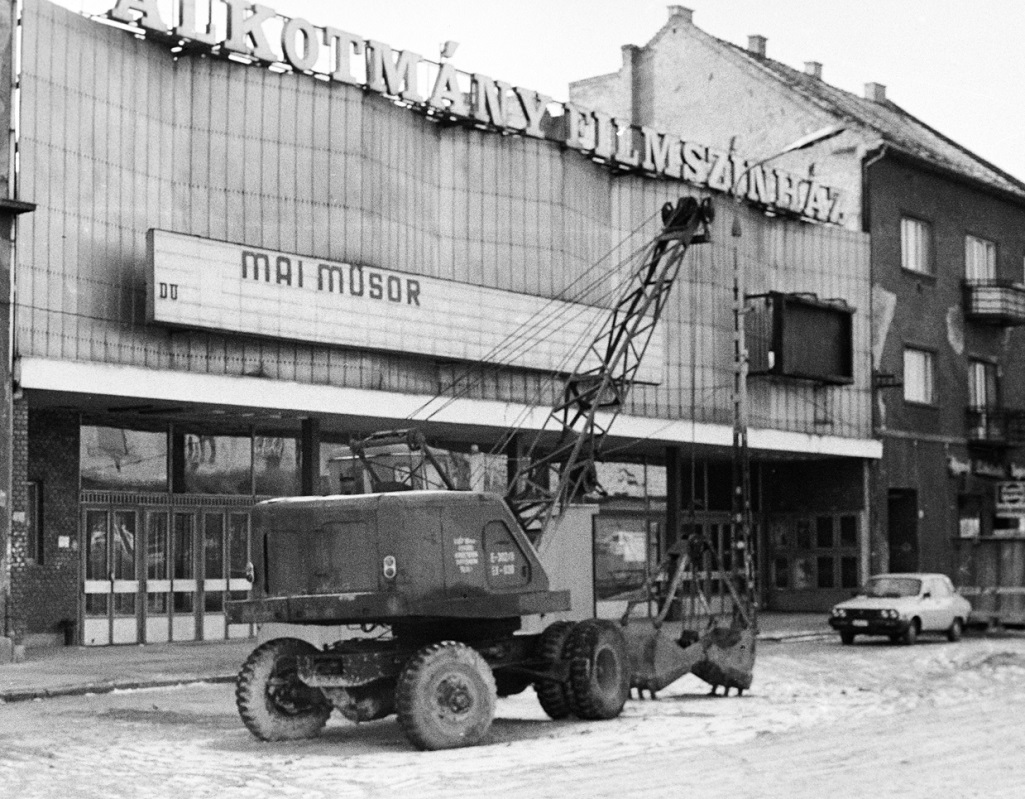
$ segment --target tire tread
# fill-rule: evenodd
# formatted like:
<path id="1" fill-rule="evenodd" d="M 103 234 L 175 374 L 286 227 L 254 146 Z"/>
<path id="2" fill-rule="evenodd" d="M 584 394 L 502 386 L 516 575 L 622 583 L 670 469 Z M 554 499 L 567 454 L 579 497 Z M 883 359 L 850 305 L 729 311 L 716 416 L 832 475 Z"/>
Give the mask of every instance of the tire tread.
<path id="1" fill-rule="evenodd" d="M 629 659 L 625 639 L 617 625 L 612 621 L 595 619 L 579 623 L 573 630 L 568 643 L 571 662 L 570 670 L 571 706 L 574 715 L 585 720 L 605 720 L 618 717 L 629 695 L 630 685 Z M 615 652 L 620 675 L 618 683 L 611 692 L 603 692 L 598 684 L 592 679 L 597 651 L 603 649 Z"/>
<path id="2" fill-rule="evenodd" d="M 497 691 L 495 681 L 490 667 L 481 655 L 468 645 L 454 641 L 442 641 L 425 646 L 412 656 L 403 668 L 396 687 L 395 704 L 399 723 L 407 737 L 417 748 L 424 750 L 435 750 L 475 745 L 484 737 L 490 728 L 494 713 Z M 454 739 L 433 728 L 431 724 L 429 698 L 421 696 L 423 671 L 444 657 L 451 657 L 454 661 L 472 668 L 484 683 L 484 715 L 461 739 Z"/>
<path id="3" fill-rule="evenodd" d="M 261 644 L 249 656 L 240 670 L 236 683 L 236 705 L 244 725 L 255 737 L 265 741 L 296 740 L 315 737 L 326 723 L 331 711 L 331 704 L 315 702 L 306 712 L 295 715 L 288 715 L 276 710 L 266 692 L 266 686 L 277 660 L 282 657 L 296 657 L 303 654 L 314 654 L 317 650 L 311 644 L 296 638 L 278 638 Z M 309 689 L 311 697 L 315 689 Z"/>
<path id="4" fill-rule="evenodd" d="M 571 715 L 571 692 L 568 685 L 559 681 L 542 679 L 535 682 L 535 689 L 540 705 L 547 715 L 554 720 L 564 719 Z M 557 621 L 547 627 L 542 634 L 539 646 L 539 655 L 546 665 L 557 663 L 567 654 L 567 643 L 576 623 L 568 621 Z"/>

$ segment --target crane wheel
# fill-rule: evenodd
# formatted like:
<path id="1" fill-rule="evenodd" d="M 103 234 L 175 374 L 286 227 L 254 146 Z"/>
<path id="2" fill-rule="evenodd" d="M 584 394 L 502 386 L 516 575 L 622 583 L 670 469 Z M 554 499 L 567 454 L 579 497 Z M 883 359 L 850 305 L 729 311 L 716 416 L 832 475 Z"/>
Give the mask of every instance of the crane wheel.
<path id="1" fill-rule="evenodd" d="M 535 682 L 534 687 L 541 707 L 550 718 L 557 720 L 567 718 L 571 713 L 569 685 L 561 681 L 541 679 Z M 539 658 L 546 667 L 559 662 L 563 659 L 567 642 L 576 623 L 568 621 L 557 621 L 547 627 L 542 633 L 538 647 Z"/>
<path id="2" fill-rule="evenodd" d="M 265 741 L 295 740 L 315 737 L 324 726 L 331 712 L 331 706 L 321 692 L 302 683 L 298 678 L 297 657 L 314 654 L 319 650 L 307 642 L 292 638 L 281 638 L 269 641 L 256 648 L 245 662 L 237 678 L 236 691 L 236 704 L 243 723 L 255 737 Z"/>
<path id="3" fill-rule="evenodd" d="M 582 719 L 591 720 L 611 719 L 619 716 L 629 696 L 630 688 L 629 656 L 625 639 L 619 627 L 612 621 L 593 619 L 580 622 L 574 627 L 567 643 L 567 654 L 571 661 L 570 676 L 571 707 L 574 714 Z"/>
<path id="4" fill-rule="evenodd" d="M 424 646 L 404 665 L 396 690 L 396 710 L 400 725 L 411 742 L 421 750 L 439 750 L 473 745 L 481 741 L 489 730 L 494 716 L 496 700 L 496 685 L 490 666 L 474 649 L 460 642 L 445 641 Z"/>

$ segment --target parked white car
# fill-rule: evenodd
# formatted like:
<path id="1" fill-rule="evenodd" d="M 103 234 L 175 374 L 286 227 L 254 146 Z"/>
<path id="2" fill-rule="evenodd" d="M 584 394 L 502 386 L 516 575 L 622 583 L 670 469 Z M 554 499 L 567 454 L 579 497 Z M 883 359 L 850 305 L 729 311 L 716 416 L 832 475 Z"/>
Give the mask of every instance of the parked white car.
<path id="1" fill-rule="evenodd" d="M 913 644 L 922 632 L 937 632 L 945 634 L 950 642 L 959 640 L 971 610 L 969 602 L 959 595 L 948 577 L 942 574 L 918 573 L 895 573 L 872 576 L 855 597 L 837 605 L 832 610 L 828 624 L 840 633 L 842 644 L 851 645 L 857 635 L 887 636 L 895 643 Z"/>

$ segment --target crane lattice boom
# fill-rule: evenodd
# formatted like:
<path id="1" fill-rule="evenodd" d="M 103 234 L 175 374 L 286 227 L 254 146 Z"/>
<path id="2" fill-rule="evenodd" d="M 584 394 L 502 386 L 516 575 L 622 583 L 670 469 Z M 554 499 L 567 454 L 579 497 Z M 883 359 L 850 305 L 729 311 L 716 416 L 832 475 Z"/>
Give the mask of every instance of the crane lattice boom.
<path id="1" fill-rule="evenodd" d="M 676 204 L 666 203 L 661 212 L 663 228 L 644 251 L 622 297 L 616 302 L 602 327 L 582 357 L 575 371 L 567 378 L 561 400 L 552 409 L 540 433 L 518 466 L 505 498 L 522 526 L 537 545 L 558 509 L 593 486 L 595 466 L 605 435 L 623 406 L 652 335 L 658 323 L 689 245 L 709 241 L 708 226 L 714 216 L 710 201 L 683 196 Z M 548 431 L 558 431 L 555 445 L 542 451 L 541 442 Z M 556 485 L 550 485 L 553 466 L 559 471 Z"/>

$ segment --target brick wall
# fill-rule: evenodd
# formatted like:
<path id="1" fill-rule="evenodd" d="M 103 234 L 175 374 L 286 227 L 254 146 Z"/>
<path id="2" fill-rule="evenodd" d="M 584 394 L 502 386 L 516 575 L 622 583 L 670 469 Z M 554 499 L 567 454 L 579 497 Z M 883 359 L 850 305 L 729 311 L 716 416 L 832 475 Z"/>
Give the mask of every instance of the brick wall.
<path id="1" fill-rule="evenodd" d="M 27 636 L 61 634 L 60 621 L 77 618 L 79 590 L 78 492 L 79 440 L 78 415 L 64 411 L 32 410 L 24 399 L 15 404 L 13 448 L 14 452 L 13 511 L 11 565 L 11 629 L 16 640 L 22 640 Z M 38 564 L 26 522 L 29 481 L 40 482 L 42 492 L 43 562 Z M 67 537 L 70 546 L 59 547 L 60 537 Z"/>

